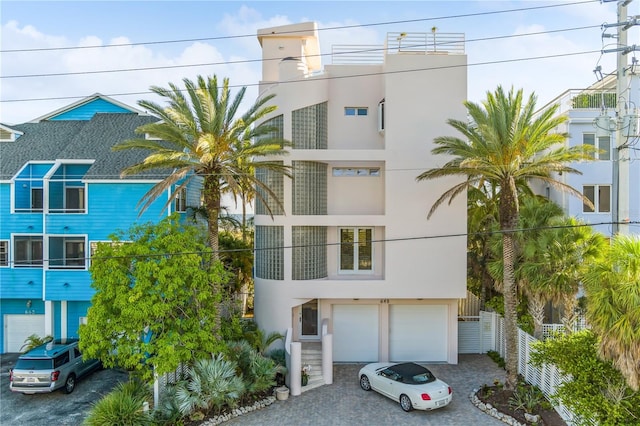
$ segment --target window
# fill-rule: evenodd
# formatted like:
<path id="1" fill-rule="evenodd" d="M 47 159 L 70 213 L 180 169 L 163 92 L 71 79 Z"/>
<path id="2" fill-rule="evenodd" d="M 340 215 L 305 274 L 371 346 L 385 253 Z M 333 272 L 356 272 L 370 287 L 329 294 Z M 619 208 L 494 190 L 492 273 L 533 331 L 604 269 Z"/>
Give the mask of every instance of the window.
<path id="1" fill-rule="evenodd" d="M 51 237 L 49 240 L 49 264 L 52 269 L 83 269 L 85 266 L 85 241 L 84 237 Z"/>
<path id="2" fill-rule="evenodd" d="M 36 212 L 42 212 L 43 210 L 43 189 L 41 188 L 32 188 L 31 191 L 31 211 Z"/>
<path id="3" fill-rule="evenodd" d="M 41 236 L 16 236 L 14 239 L 14 266 L 19 267 L 23 266 L 42 265 L 43 255 L 43 242 Z"/>
<path id="4" fill-rule="evenodd" d="M 8 249 L 9 245 L 9 241 L 5 240 L 1 240 L 3 241 L 0 241 L 0 267 L 7 267 L 9 263 Z"/>
<path id="5" fill-rule="evenodd" d="M 372 244 L 373 228 L 342 228 L 339 230 L 340 246 L 340 256 L 339 263 L 341 272 L 352 273 L 365 273 L 373 271 Z"/>
<path id="6" fill-rule="evenodd" d="M 367 116 L 368 114 L 368 108 L 364 107 L 345 107 L 345 115 L 348 116 Z"/>
<path id="7" fill-rule="evenodd" d="M 598 212 L 599 213 L 611 213 L 611 189 L 610 185 L 585 185 L 583 188 L 583 195 L 592 202 L 595 208 L 591 208 L 591 207 L 583 203 L 583 212 L 588 213 Z"/>
<path id="8" fill-rule="evenodd" d="M 333 167 L 332 173 L 334 177 L 340 177 L 363 176 L 376 176 L 374 177 L 380 176 L 380 168 L 353 168 Z"/>
<path id="9" fill-rule="evenodd" d="M 65 190 L 66 199 L 65 200 L 65 209 L 67 213 L 85 213 L 85 204 L 84 187 L 66 187 Z"/>
<path id="10" fill-rule="evenodd" d="M 597 148 L 599 151 L 594 154 L 594 158 L 600 160 L 611 160 L 611 140 L 610 136 L 601 136 L 597 138 Z M 596 135 L 593 133 L 583 133 L 583 144 L 593 146 L 591 147 L 596 147 Z"/>
<path id="11" fill-rule="evenodd" d="M 187 208 L 187 195 L 186 188 L 181 188 L 178 192 L 175 199 L 175 211 L 178 212 L 186 212 Z"/>

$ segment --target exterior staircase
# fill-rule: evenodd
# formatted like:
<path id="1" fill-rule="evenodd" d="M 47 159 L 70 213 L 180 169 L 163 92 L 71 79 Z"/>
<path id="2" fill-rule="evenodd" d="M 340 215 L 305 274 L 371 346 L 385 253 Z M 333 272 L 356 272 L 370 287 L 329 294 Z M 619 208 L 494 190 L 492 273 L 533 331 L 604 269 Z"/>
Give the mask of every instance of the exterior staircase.
<path id="1" fill-rule="evenodd" d="M 303 367 L 308 365 L 312 368 L 309 372 L 309 380 L 307 385 L 301 387 L 301 392 L 305 392 L 323 385 L 325 384 L 322 374 L 322 347 L 320 342 L 303 342 L 301 345 L 301 363 Z"/>

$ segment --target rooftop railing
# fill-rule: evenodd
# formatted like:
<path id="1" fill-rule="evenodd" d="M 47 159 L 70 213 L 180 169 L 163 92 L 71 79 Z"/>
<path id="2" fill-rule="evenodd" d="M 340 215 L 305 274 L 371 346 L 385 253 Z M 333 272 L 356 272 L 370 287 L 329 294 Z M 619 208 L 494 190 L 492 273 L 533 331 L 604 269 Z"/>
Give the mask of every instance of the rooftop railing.
<path id="1" fill-rule="evenodd" d="M 545 105 L 541 110 L 545 110 L 555 104 L 558 104 L 558 113 L 561 114 L 573 109 L 599 109 L 603 108 L 610 109 L 615 109 L 617 104 L 617 97 L 615 92 L 603 91 L 571 89 L 566 91 Z"/>
<path id="2" fill-rule="evenodd" d="M 336 45 L 332 47 L 332 65 L 382 64 L 386 54 L 440 54 L 444 55 L 455 54 L 464 54 L 464 34 L 460 33 L 406 33 L 395 32 L 387 34 L 387 39 L 384 46 L 378 45 Z"/>

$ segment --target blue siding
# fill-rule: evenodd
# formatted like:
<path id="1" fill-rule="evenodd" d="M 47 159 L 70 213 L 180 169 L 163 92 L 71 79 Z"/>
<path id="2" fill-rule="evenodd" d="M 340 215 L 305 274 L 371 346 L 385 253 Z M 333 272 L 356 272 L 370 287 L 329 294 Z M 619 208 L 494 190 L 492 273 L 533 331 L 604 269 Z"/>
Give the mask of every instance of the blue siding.
<path id="1" fill-rule="evenodd" d="M 71 110 L 68 110 L 56 116 L 49 118 L 49 120 L 90 120 L 97 112 L 106 113 L 131 113 L 131 111 L 102 99 L 98 99 L 79 106 Z"/>
<path id="2" fill-rule="evenodd" d="M 48 270 L 46 273 L 45 299 L 59 301 L 63 300 L 70 301 L 90 301 L 95 291 L 91 287 L 90 273 L 88 271 L 76 270 Z"/>
<path id="3" fill-rule="evenodd" d="M 128 230 L 134 222 L 138 224 L 161 221 L 166 216 L 166 212 L 162 212 L 162 208 L 168 199 L 165 193 L 141 215 L 137 203 L 152 186 L 152 184 L 136 183 L 122 184 L 116 183 L 90 184 L 88 190 L 88 217 L 82 220 L 85 224 L 90 223 L 89 234 L 89 241 L 106 240 L 115 230 Z"/>
<path id="4" fill-rule="evenodd" d="M 45 313 L 44 304 L 43 300 L 25 298 L 21 299 L 4 299 L 4 294 L 2 299 L 0 299 L 0 311 L 3 315 L 0 315 L 0 353 L 4 353 L 4 345 L 5 339 L 4 332 L 5 328 L 4 319 L 4 315 L 11 314 L 23 314 L 27 313 L 27 304 L 28 300 L 31 300 L 31 306 L 28 310 L 28 313 L 41 315 Z"/>
<path id="5" fill-rule="evenodd" d="M 42 269 L 36 268 L 6 268 L 0 268 L 0 293 L 2 300 L 11 299 L 22 299 L 24 298 L 39 299 L 43 298 L 42 288 L 43 290 L 42 281 L 43 273 Z"/>

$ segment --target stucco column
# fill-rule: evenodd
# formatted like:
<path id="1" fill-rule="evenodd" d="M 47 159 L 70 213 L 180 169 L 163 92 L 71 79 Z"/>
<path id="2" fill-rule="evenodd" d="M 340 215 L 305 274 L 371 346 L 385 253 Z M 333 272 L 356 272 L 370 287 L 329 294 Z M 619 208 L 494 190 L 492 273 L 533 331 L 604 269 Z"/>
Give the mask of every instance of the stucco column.
<path id="1" fill-rule="evenodd" d="M 333 343 L 332 334 L 324 334 L 322 337 L 322 372 L 325 384 L 333 384 Z"/>
<path id="2" fill-rule="evenodd" d="M 289 372 L 290 378 L 290 388 L 292 396 L 297 396 L 301 394 L 301 342 L 292 342 L 291 345 L 291 363 L 290 361 L 291 368 Z"/>

